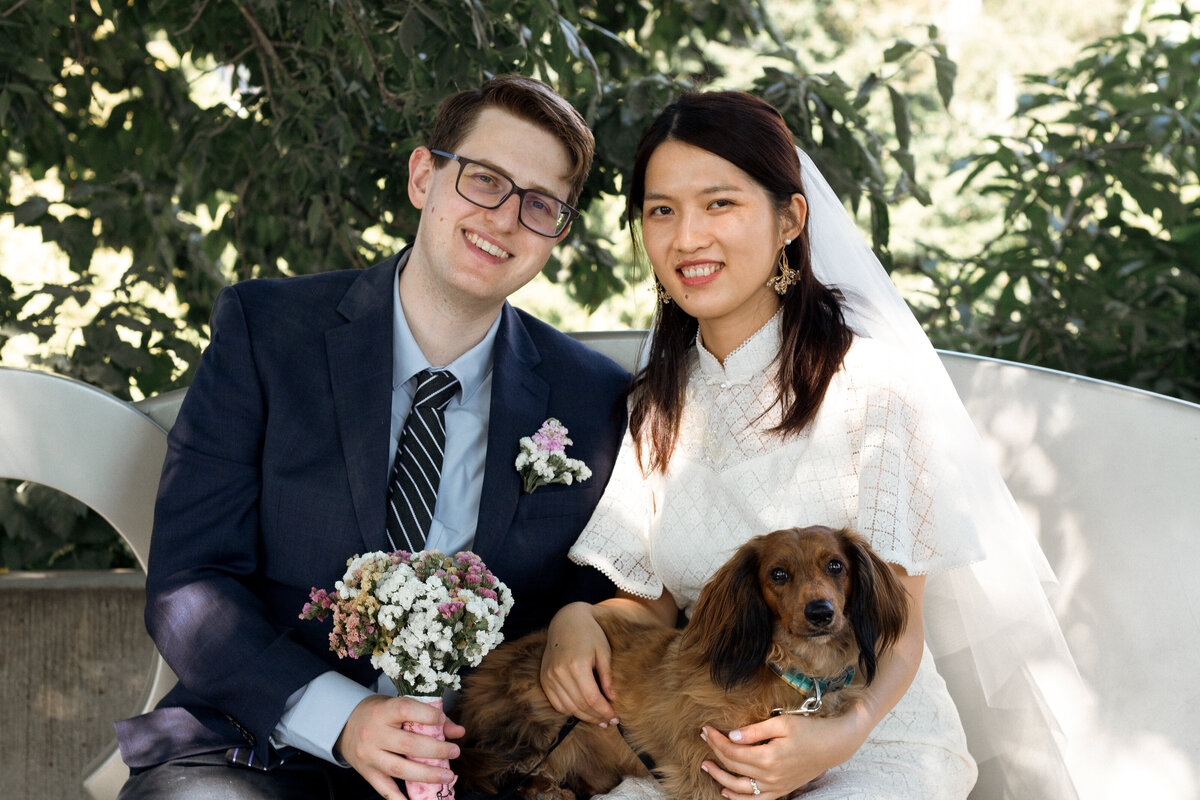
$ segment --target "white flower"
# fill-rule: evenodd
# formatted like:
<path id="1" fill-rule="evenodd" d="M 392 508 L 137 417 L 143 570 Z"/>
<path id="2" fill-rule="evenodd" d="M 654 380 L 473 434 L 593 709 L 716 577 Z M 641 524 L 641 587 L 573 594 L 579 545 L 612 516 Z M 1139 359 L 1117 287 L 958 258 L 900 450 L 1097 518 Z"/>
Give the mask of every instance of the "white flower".
<path id="1" fill-rule="evenodd" d="M 371 664 L 392 679 L 403 694 L 437 694 L 460 686 L 458 671 L 464 666 L 474 666 L 503 640 L 501 626 L 512 606 L 511 590 L 489 574 L 475 554 L 460 554 L 450 559 L 435 550 L 413 554 L 369 553 L 349 559 L 344 577 L 335 583 L 336 600 L 344 619 L 354 619 L 358 629 L 333 633 L 330 646 L 340 654 L 355 657 L 369 654 Z M 530 463 L 546 463 L 546 453 L 530 452 Z M 497 599 L 481 596 L 469 583 L 494 592 Z M 377 603 L 362 603 L 368 593 Z M 455 575 L 457 580 L 447 580 L 446 575 Z M 530 438 L 529 449 L 537 451 Z M 487 576 L 480 586 L 479 575 Z"/>

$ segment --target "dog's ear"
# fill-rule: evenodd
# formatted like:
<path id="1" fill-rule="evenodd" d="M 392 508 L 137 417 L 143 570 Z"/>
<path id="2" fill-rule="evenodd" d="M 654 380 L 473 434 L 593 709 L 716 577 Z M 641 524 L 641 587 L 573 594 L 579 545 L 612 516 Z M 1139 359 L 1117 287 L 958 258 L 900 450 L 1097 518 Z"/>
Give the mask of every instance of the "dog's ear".
<path id="1" fill-rule="evenodd" d="M 773 628 L 771 614 L 762 593 L 758 578 L 759 558 L 756 540 L 751 540 L 740 548 L 731 560 L 724 565 L 704 587 L 698 599 L 691 619 L 684 631 L 682 644 L 684 648 L 698 647 L 709 664 L 712 680 L 727 690 L 749 679 L 765 660 L 772 638 Z"/>
<path id="2" fill-rule="evenodd" d="M 879 654 L 895 643 L 903 632 L 908 620 L 908 595 L 889 565 L 876 554 L 862 536 L 844 530 L 840 535 L 845 549 L 852 561 L 852 578 L 851 595 L 848 605 L 848 614 L 860 651 L 860 662 L 866 682 L 870 683 L 875 676 Z"/>

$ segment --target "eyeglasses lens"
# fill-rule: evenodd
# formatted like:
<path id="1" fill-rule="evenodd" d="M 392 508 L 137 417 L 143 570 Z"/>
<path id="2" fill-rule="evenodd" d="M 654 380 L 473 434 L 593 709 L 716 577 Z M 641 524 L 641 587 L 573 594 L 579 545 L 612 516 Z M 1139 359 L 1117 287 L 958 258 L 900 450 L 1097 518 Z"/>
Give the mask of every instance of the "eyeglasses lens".
<path id="1" fill-rule="evenodd" d="M 460 172 L 457 189 L 464 197 L 483 208 L 496 208 L 507 199 L 514 187 L 511 180 L 499 173 L 474 163 L 464 163 Z M 527 189 L 522 196 L 519 214 L 521 221 L 532 230 L 540 234 L 553 237 L 560 233 L 568 215 L 563 204 L 551 197 Z"/>

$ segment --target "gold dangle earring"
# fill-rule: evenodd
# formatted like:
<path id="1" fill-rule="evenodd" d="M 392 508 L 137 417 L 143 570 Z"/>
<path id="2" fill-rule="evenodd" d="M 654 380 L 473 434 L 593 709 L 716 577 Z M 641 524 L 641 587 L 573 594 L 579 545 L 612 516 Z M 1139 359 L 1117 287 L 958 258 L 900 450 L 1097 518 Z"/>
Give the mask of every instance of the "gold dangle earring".
<path id="1" fill-rule="evenodd" d="M 661 304 L 666 305 L 670 304 L 672 300 L 671 296 L 659 281 L 656 278 L 654 284 L 654 289 Z"/>
<path id="2" fill-rule="evenodd" d="M 768 280 L 767 285 L 771 287 L 781 296 L 785 294 L 789 288 L 798 278 L 798 273 L 790 267 L 785 251 L 786 246 L 791 245 L 792 239 L 789 238 L 785 240 L 785 245 L 779 252 L 777 263 L 779 270 L 779 274 Z"/>

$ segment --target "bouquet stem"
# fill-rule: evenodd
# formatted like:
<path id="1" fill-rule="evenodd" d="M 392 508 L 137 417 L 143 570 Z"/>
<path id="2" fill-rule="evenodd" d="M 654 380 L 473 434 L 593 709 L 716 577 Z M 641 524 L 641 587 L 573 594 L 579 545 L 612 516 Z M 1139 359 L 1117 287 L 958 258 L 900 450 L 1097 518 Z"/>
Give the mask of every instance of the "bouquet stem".
<path id="1" fill-rule="evenodd" d="M 453 786 L 457 781 L 456 777 L 448 784 L 441 784 L 410 781 L 405 781 L 406 793 L 411 800 L 453 800 L 454 796 Z M 403 726 L 405 730 L 430 736 L 441 741 L 445 740 L 443 724 L 431 725 L 421 723 L 405 722 Z M 408 698 L 436 707 L 439 711 L 443 706 L 442 696 L 412 696 Z M 433 759 L 412 757 L 413 761 L 449 769 L 449 761 L 445 759 Z"/>

